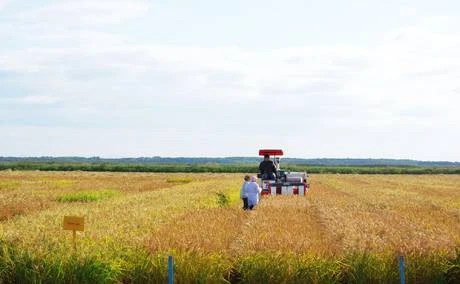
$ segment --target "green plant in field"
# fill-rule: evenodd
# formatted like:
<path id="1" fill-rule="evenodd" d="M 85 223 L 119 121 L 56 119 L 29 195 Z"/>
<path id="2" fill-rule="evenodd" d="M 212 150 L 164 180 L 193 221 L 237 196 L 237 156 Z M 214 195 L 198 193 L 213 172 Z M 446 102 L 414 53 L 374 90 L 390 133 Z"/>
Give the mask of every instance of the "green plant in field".
<path id="1" fill-rule="evenodd" d="M 341 280 L 350 283 L 390 283 L 394 279 L 398 279 L 399 275 L 397 270 L 398 264 L 396 255 L 392 254 L 382 254 L 372 253 L 372 254 L 361 252 L 352 252 L 341 260 Z"/>
<path id="2" fill-rule="evenodd" d="M 219 206 L 220 207 L 225 207 L 229 205 L 230 201 L 229 197 L 224 193 L 222 192 L 218 192 L 216 193 L 217 197 L 217 203 Z"/>
<path id="3" fill-rule="evenodd" d="M 89 191 L 73 192 L 64 194 L 57 198 L 57 201 L 62 202 L 88 202 L 99 201 L 119 195 L 119 191 L 109 190 L 103 190 L 99 191 Z"/>

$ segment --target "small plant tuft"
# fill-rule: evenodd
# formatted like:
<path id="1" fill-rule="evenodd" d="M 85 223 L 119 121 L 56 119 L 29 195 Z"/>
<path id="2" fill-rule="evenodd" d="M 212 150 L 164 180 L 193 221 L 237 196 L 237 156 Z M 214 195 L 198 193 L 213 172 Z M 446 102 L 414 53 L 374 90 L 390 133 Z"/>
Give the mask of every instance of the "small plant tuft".
<path id="1" fill-rule="evenodd" d="M 68 193 L 61 196 L 57 198 L 57 201 L 62 202 L 89 202 L 100 201 L 109 198 L 113 197 L 119 194 L 119 192 L 118 191 L 110 190 L 103 190 L 101 191 L 85 191 Z"/>
<path id="2" fill-rule="evenodd" d="M 218 192 L 216 193 L 217 197 L 217 202 L 220 208 L 221 207 L 227 207 L 230 202 L 229 198 L 225 193 L 221 192 Z"/>

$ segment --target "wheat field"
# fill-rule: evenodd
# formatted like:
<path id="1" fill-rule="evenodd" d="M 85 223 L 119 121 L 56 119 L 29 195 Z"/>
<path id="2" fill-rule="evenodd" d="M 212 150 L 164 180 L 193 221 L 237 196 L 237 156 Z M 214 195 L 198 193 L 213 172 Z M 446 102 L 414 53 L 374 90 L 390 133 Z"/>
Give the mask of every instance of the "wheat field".
<path id="1" fill-rule="evenodd" d="M 0 283 L 27 283 L 31 282 L 54 283 L 163 283 L 167 281 L 167 255 L 173 255 L 175 262 L 176 283 L 395 283 L 399 281 L 398 258 L 402 254 L 406 259 L 408 283 L 458 283 L 460 276 L 460 175 L 310 175 L 311 190 L 306 197 L 280 196 L 263 198 L 256 211 L 242 211 L 239 195 L 243 174 L 174 174 L 0 171 Z M 85 216 L 85 231 L 77 233 L 77 250 L 72 249 L 71 232 L 62 230 L 62 218 L 68 215 Z"/>

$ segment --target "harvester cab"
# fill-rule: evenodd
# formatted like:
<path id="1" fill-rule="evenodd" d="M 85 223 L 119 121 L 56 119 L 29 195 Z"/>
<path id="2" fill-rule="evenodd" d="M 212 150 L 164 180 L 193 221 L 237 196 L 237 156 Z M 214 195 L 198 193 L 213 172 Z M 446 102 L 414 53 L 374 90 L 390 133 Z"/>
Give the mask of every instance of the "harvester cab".
<path id="1" fill-rule="evenodd" d="M 259 152 L 259 156 L 267 156 L 271 157 L 275 167 L 276 171 L 274 174 L 274 179 L 269 177 L 266 173 L 260 172 L 258 176 L 260 181 L 260 185 L 262 189 L 262 195 L 296 195 L 305 196 L 309 189 L 309 185 L 307 181 L 308 177 L 306 172 L 295 172 L 282 170 L 280 166 L 281 156 L 284 156 L 283 150 L 279 149 L 260 149 Z"/>

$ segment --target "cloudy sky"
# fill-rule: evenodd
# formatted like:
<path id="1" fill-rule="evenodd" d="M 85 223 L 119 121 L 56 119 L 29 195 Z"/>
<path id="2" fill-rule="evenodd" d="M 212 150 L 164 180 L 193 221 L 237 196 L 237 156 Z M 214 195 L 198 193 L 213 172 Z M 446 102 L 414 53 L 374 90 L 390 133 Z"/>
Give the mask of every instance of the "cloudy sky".
<path id="1" fill-rule="evenodd" d="M 289 157 L 315 158 L 319 157 L 392 158 L 460 161 L 460 2 L 441 0 L 369 0 L 331 1 L 285 0 L 281 1 L 253 0 L 214 1 L 210 0 L 181 1 L 105 0 L 0 0 L 0 156 L 96 156 L 109 157 L 164 156 L 256 156 L 260 147 L 283 148 Z"/>

